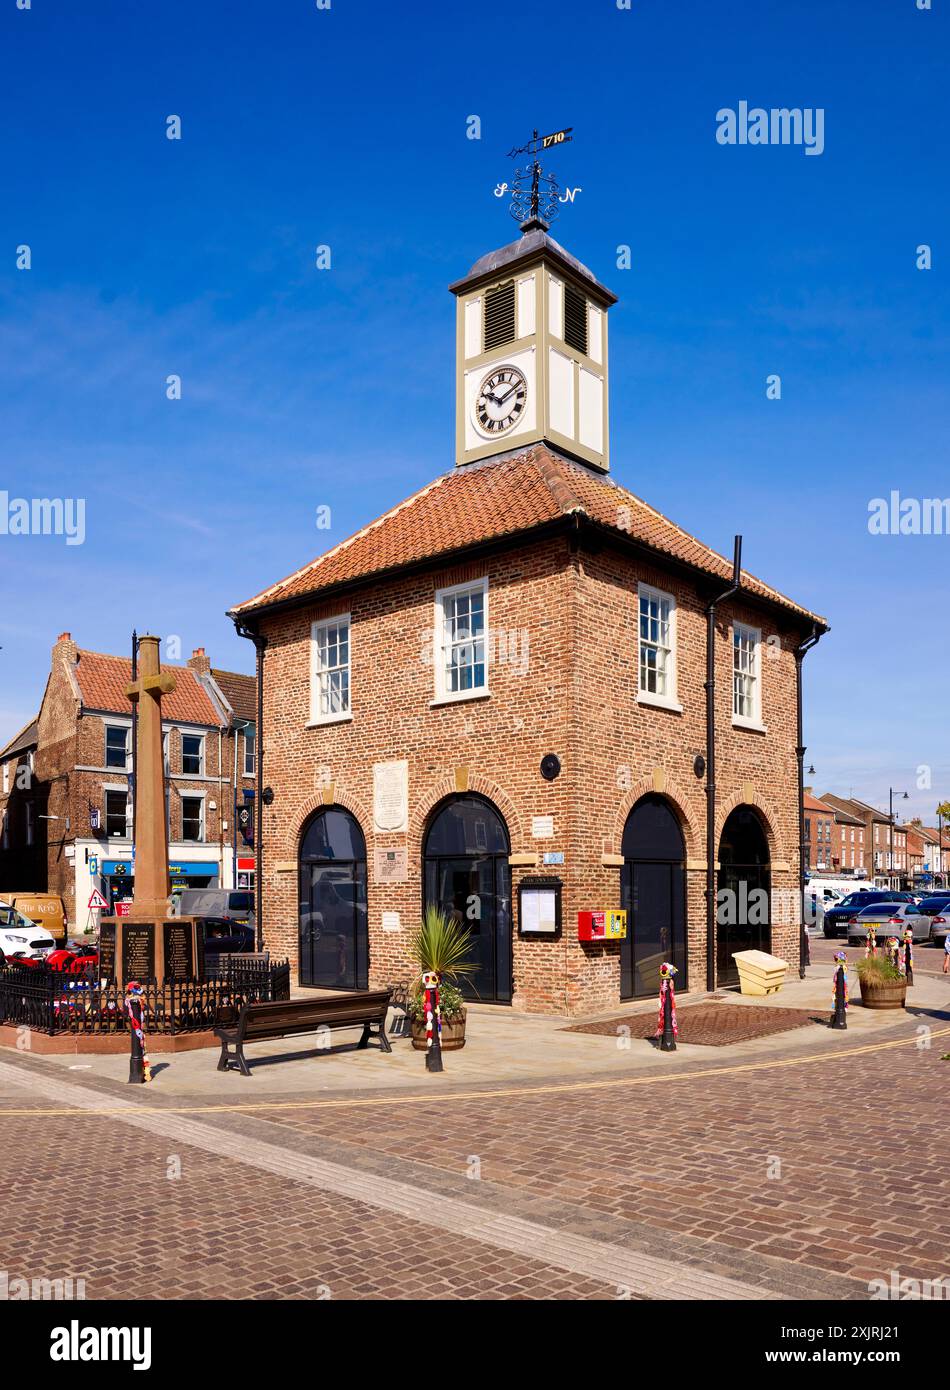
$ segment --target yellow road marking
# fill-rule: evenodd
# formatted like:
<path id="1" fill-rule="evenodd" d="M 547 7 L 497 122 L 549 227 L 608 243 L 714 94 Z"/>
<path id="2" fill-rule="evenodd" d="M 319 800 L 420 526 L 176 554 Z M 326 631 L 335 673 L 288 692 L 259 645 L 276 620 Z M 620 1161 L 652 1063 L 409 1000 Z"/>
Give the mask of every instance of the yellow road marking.
<path id="1" fill-rule="evenodd" d="M 441 1094 L 392 1095 L 370 1097 L 300 1101 L 267 1101 L 200 1106 L 132 1106 L 136 1113 L 145 1112 L 160 1114 L 204 1114 L 288 1110 L 359 1108 L 389 1105 L 429 1104 L 436 1102 L 472 1101 L 551 1094 L 564 1094 L 628 1086 L 663 1084 L 774 1069 L 842 1059 L 916 1044 L 916 1036 L 865 1045 L 835 1054 L 822 1053 L 722 1067 L 635 1077 L 617 1077 L 598 1080 L 531 1086 L 516 1086 L 491 1090 L 445 1092 Z M 6 1109 L 0 1103 L 0 1119 L 10 1116 L 90 1116 L 129 1113 L 129 1106 L 118 1107 L 76 1108 Z M 931 1039 L 950 1035 L 950 1028 L 931 1031 Z"/>

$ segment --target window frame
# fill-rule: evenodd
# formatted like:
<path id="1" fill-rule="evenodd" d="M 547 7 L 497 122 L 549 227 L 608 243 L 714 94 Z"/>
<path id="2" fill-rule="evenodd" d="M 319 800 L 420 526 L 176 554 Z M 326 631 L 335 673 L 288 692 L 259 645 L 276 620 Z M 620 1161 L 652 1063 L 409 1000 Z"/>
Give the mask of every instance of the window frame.
<path id="1" fill-rule="evenodd" d="M 735 727 L 750 729 L 765 733 L 766 728 L 762 721 L 762 692 L 763 664 L 761 659 L 762 637 L 761 629 L 734 618 L 732 625 L 732 722 Z M 736 677 L 739 673 L 736 664 L 736 654 L 739 649 L 736 639 L 741 634 L 753 638 L 753 657 L 755 668 L 752 677 L 752 711 L 750 715 L 740 714 L 737 709 Z"/>
<path id="2" fill-rule="evenodd" d="M 130 832 L 131 800 L 128 787 L 104 786 L 103 791 L 102 820 L 101 827 L 103 835 L 108 843 L 115 839 L 130 839 Z M 124 829 L 121 835 L 111 834 L 109 828 L 109 796 L 125 796 Z"/>
<path id="3" fill-rule="evenodd" d="M 244 740 L 243 751 L 243 776 L 248 777 L 256 776 L 256 726 L 250 725 L 243 729 Z M 248 746 L 249 734 L 251 745 L 250 755 L 248 751 Z"/>
<path id="4" fill-rule="evenodd" d="M 432 654 L 434 673 L 434 696 L 430 706 L 490 698 L 489 581 L 487 574 L 476 578 L 436 589 L 434 600 L 433 645 Z M 483 649 L 481 665 L 484 669 L 484 681 L 482 685 L 456 691 L 447 689 L 446 648 L 446 603 L 460 594 L 481 592 L 483 624 L 481 638 Z"/>
<path id="5" fill-rule="evenodd" d="M 181 776 L 191 778 L 204 779 L 206 775 L 206 735 L 202 732 L 191 730 L 180 730 L 181 755 Z M 199 766 L 197 771 L 190 771 L 185 769 L 185 758 L 195 756 L 191 754 L 185 755 L 184 745 L 185 739 L 196 739 L 199 744 L 198 760 Z"/>
<path id="6" fill-rule="evenodd" d="M 206 799 L 204 794 L 185 792 L 180 794 L 181 830 L 180 844 L 207 844 L 207 838 Z M 186 838 L 184 829 L 185 821 L 185 801 L 194 801 L 199 803 L 199 837 L 194 839 Z"/>
<path id="7" fill-rule="evenodd" d="M 678 636 L 677 603 L 674 595 L 642 580 L 637 586 L 636 597 L 636 647 L 637 703 L 665 709 L 682 714 L 683 708 L 678 698 Z M 662 694 L 641 688 L 642 663 L 641 657 L 644 640 L 641 634 L 641 602 L 644 598 L 669 602 L 668 625 L 668 647 L 669 665 L 665 672 L 668 692 Z M 651 647 L 659 644 L 647 643 Z"/>
<path id="8" fill-rule="evenodd" d="M 103 766 L 108 770 L 114 772 L 129 772 L 131 763 L 131 724 L 104 721 L 104 759 Z M 124 760 L 121 765 L 109 762 L 109 736 L 112 731 L 121 732 L 124 736 Z"/>
<path id="9" fill-rule="evenodd" d="M 310 716 L 307 726 L 314 727 L 352 721 L 352 620 L 350 611 L 315 620 L 311 625 L 310 656 Z M 347 634 L 347 660 L 345 666 L 330 667 L 327 672 L 323 672 L 318 665 L 320 646 L 319 634 L 322 630 L 345 624 Z M 345 669 L 347 674 L 347 702 L 345 710 L 324 714 L 320 712 L 321 694 L 320 675 Z"/>

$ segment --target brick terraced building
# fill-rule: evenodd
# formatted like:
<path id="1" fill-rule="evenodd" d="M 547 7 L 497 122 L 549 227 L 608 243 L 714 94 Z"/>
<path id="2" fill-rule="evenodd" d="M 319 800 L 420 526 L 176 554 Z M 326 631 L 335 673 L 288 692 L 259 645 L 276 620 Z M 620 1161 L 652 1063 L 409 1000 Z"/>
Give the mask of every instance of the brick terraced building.
<path id="1" fill-rule="evenodd" d="M 2 833 L 0 844 L 0 888 L 48 890 L 63 896 L 71 929 L 83 930 L 91 921 L 88 905 L 93 888 L 99 890 L 110 905 L 131 899 L 134 878 L 131 789 L 132 707 L 125 690 L 131 679 L 131 658 L 83 650 L 66 631 L 52 648 L 50 671 L 37 721 L 0 754 Z M 233 887 L 240 857 L 253 866 L 253 851 L 235 831 L 233 805 L 254 789 L 254 726 L 248 716 L 255 710 L 255 677 L 212 670 L 203 648 L 197 648 L 185 666 L 161 666 L 176 677 L 176 688 L 163 700 L 163 724 L 168 785 L 167 806 L 171 887 Z M 28 755 L 30 777 L 17 775 Z M 248 888 L 254 887 L 252 867 L 245 880 Z"/>
<path id="2" fill-rule="evenodd" d="M 677 963 L 681 989 L 734 981 L 733 951 L 752 946 L 775 951 L 798 968 L 800 933 L 800 743 L 796 703 L 803 651 L 827 629 L 823 620 L 747 572 L 730 595 L 734 565 L 612 480 L 608 473 L 607 313 L 615 297 L 535 222 L 517 242 L 484 258 L 452 289 L 458 301 L 456 466 L 362 530 L 230 613 L 238 628 L 257 644 L 264 705 L 260 786 L 274 792 L 261 805 L 262 923 L 266 946 L 292 958 L 302 985 L 353 989 L 409 979 L 408 944 L 426 901 L 440 903 L 469 923 L 478 971 L 470 995 L 529 1011 L 577 1014 L 656 992 L 661 960 Z M 626 909 L 629 931 L 623 940 L 579 941 L 579 913 Z M 708 932 L 711 887 L 733 889 L 736 907 Z M 710 749 L 705 690 L 709 631 L 714 662 L 714 746 Z M 748 910 L 749 894 L 771 888 L 771 910 Z M 714 812 L 708 823 L 709 751 L 715 754 Z"/>

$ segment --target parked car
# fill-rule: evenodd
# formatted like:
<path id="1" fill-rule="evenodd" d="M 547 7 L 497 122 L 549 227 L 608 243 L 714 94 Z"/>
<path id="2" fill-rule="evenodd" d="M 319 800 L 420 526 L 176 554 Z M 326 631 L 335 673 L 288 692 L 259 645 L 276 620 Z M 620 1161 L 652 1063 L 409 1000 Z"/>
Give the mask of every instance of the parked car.
<path id="1" fill-rule="evenodd" d="M 847 927 L 849 945 L 860 945 L 865 942 L 869 926 L 873 925 L 879 947 L 889 935 L 901 938 L 908 927 L 912 929 L 914 943 L 926 942 L 930 939 L 931 919 L 920 913 L 915 903 L 886 901 L 865 907 L 850 918 Z"/>
<path id="2" fill-rule="evenodd" d="M 900 890 L 866 890 L 850 894 L 843 902 L 825 910 L 824 919 L 824 937 L 835 937 L 847 934 L 848 923 L 853 916 L 864 908 L 882 902 L 894 902 L 915 905 L 915 900 L 910 893 Z"/>
<path id="3" fill-rule="evenodd" d="M 830 902 L 823 901 L 823 895 L 814 891 L 807 885 L 804 894 L 804 917 L 806 934 L 815 935 L 822 935 L 824 928 L 824 919 L 827 906 L 832 906 Z"/>
<path id="4" fill-rule="evenodd" d="M 221 954 L 254 952 L 255 947 L 255 934 L 254 927 L 248 924 L 239 923 L 227 918 L 219 917 L 200 918 L 197 925 L 204 928 L 204 948 L 206 961 Z"/>
<path id="5" fill-rule="evenodd" d="M 254 922 L 254 894 L 248 890 L 198 889 L 182 889 L 173 905 L 173 911 L 178 915 L 199 918 L 219 918 L 244 923 Z"/>
<path id="6" fill-rule="evenodd" d="M 0 901 L 0 964 L 19 959 L 36 960 L 45 959 L 55 948 L 56 942 L 51 932 L 32 921 L 8 903 Z"/>
<path id="7" fill-rule="evenodd" d="M 45 892 L 23 891 L 4 891 L 3 900 L 30 920 L 45 927 L 57 940 L 61 945 L 65 945 L 68 921 L 64 900 L 60 895 Z"/>
<path id="8" fill-rule="evenodd" d="M 936 946 L 943 946 L 950 926 L 950 892 L 940 892 L 925 898 L 920 905 L 920 912 L 928 917 L 931 923 L 930 939 Z"/>

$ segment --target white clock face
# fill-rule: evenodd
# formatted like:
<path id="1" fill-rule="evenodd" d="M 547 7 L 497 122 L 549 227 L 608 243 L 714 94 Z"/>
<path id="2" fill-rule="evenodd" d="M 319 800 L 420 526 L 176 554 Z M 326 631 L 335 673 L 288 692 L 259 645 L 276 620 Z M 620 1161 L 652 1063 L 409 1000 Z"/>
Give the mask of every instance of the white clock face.
<path id="1" fill-rule="evenodd" d="M 522 416 L 527 400 L 527 382 L 521 371 L 511 366 L 502 366 L 491 371 L 480 384 L 473 411 L 478 426 L 485 435 L 498 435 L 511 430 Z"/>

